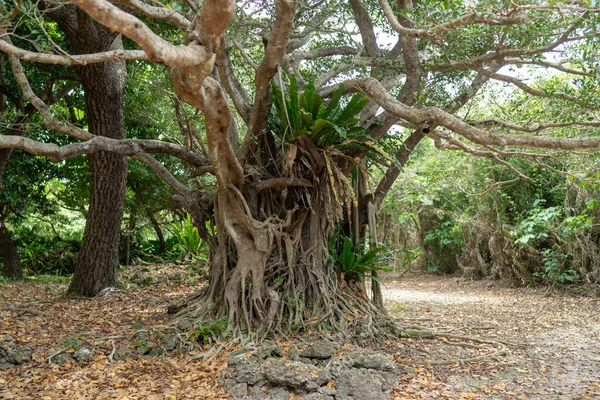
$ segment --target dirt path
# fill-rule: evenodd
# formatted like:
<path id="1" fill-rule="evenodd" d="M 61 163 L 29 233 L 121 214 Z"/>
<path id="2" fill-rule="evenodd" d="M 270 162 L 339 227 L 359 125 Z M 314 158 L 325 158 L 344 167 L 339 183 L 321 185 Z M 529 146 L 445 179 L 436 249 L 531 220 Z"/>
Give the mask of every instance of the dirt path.
<path id="1" fill-rule="evenodd" d="M 600 300 L 561 296 L 545 296 L 544 291 L 524 288 L 507 288 L 489 281 L 469 282 L 453 278 L 432 276 L 394 277 L 386 278 L 387 284 L 383 294 L 392 315 L 399 316 L 407 324 L 429 327 L 455 335 L 472 335 L 510 343 L 505 356 L 476 363 L 430 366 L 419 369 L 419 377 L 407 381 L 407 388 L 396 390 L 396 398 L 531 399 L 600 399 Z M 429 360 L 434 361 L 456 358 L 466 358 L 492 352 L 493 348 L 466 349 L 452 344 L 452 340 L 441 338 L 436 340 L 418 339 L 408 340 L 405 357 L 411 358 L 406 364 L 421 365 Z M 424 377 L 438 387 L 435 391 L 419 380 Z"/>

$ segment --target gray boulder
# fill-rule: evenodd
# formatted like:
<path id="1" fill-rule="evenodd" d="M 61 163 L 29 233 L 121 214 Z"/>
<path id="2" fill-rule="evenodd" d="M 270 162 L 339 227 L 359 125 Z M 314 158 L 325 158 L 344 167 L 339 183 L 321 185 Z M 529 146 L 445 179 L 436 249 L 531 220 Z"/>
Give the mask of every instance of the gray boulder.
<path id="1" fill-rule="evenodd" d="M 311 359 L 317 359 L 322 360 L 331 358 L 333 355 L 333 347 L 328 342 L 322 341 L 317 341 L 310 347 L 301 352 L 299 356 Z"/>
<path id="2" fill-rule="evenodd" d="M 384 371 L 394 371 L 396 368 L 396 362 L 390 357 L 385 355 L 379 354 L 370 354 L 357 357 L 354 361 L 354 366 L 358 368 L 363 368 L 379 370 Z"/>
<path id="3" fill-rule="evenodd" d="M 93 350 L 87 349 L 89 348 L 82 347 L 77 350 L 73 355 L 74 358 L 78 361 L 84 363 L 90 361 L 93 355 Z"/>
<path id="4" fill-rule="evenodd" d="M 51 361 L 52 363 L 61 365 L 65 363 L 67 361 L 72 359 L 72 358 L 71 354 L 67 353 L 61 353 L 53 357 Z"/>
<path id="5" fill-rule="evenodd" d="M 248 400 L 289 400 L 289 392 L 285 388 L 279 387 L 269 387 L 255 386 L 250 389 L 246 398 Z"/>
<path id="6" fill-rule="evenodd" d="M 392 390 L 397 384 L 397 378 L 396 374 L 389 372 L 383 372 L 370 369 L 361 369 L 353 368 L 342 373 L 336 381 L 336 400 L 388 400 Z"/>
<path id="7" fill-rule="evenodd" d="M 330 380 L 332 376 L 326 371 L 320 369 L 314 366 L 298 362 L 284 360 L 268 359 L 263 365 L 263 372 L 268 381 L 276 385 L 287 386 L 297 388 L 301 388 L 309 390 L 315 390 Z"/>
<path id="8" fill-rule="evenodd" d="M 249 356 L 245 353 L 240 353 L 230 356 L 228 359 L 228 368 L 232 370 L 230 378 L 240 383 L 245 383 L 249 385 L 255 385 L 258 383 L 263 382 L 265 378 L 261 370 L 260 360 L 251 355 Z"/>
<path id="9" fill-rule="evenodd" d="M 115 361 L 120 361 L 126 359 L 133 358 L 134 354 L 128 347 L 124 346 L 119 346 L 116 350 L 114 355 L 113 357 Z"/>

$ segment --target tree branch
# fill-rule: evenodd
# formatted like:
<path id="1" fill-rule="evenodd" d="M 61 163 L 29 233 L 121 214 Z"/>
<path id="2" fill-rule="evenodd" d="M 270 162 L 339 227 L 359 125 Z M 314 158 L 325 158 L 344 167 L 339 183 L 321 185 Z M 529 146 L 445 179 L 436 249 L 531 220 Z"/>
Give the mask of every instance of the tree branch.
<path id="1" fill-rule="evenodd" d="M 387 0 L 378 0 L 382 8 L 385 16 L 393 30 L 402 35 L 415 38 L 420 38 L 433 39 L 441 36 L 445 32 L 454 30 L 462 26 L 478 24 L 493 25 L 507 25 L 522 24 L 528 21 L 527 15 L 523 14 L 510 15 L 506 16 L 502 15 L 496 15 L 493 17 L 488 17 L 476 12 L 471 13 L 439 25 L 429 30 L 423 29 L 415 29 L 403 25 L 397 20 L 391 7 Z"/>
<path id="2" fill-rule="evenodd" d="M 10 55 L 15 56 L 26 62 L 35 62 L 47 64 L 66 65 L 83 65 L 113 61 L 136 60 L 147 61 L 150 59 L 145 52 L 140 50 L 115 50 L 97 53 L 80 55 L 64 55 L 40 53 L 33 52 L 19 48 L 0 39 L 0 50 Z M 4 35 L 3 33 L 0 37 L 1 39 Z"/>
<path id="3" fill-rule="evenodd" d="M 374 57 L 378 55 L 380 51 L 377 41 L 372 22 L 368 11 L 361 0 L 349 0 L 362 38 L 363 45 L 368 56 Z"/>
<path id="4" fill-rule="evenodd" d="M 266 126 L 267 116 L 270 109 L 270 101 L 269 97 L 270 83 L 278 68 L 281 63 L 286 51 L 287 44 L 292 30 L 296 7 L 296 2 L 293 0 L 278 0 L 276 4 L 276 16 L 275 25 L 271 33 L 269 43 L 265 50 L 265 56 L 257 70 L 256 77 L 255 96 L 253 110 L 251 115 L 247 133 L 245 137 L 239 152 L 240 159 L 244 160 L 249 152 L 255 138 Z"/>
<path id="5" fill-rule="evenodd" d="M 141 1 L 137 0 L 119 0 L 114 2 L 117 4 L 122 4 L 128 6 L 134 10 L 150 18 L 160 20 L 166 20 L 181 28 L 185 32 L 189 27 L 191 23 L 185 16 L 172 9 L 161 6 L 152 6 Z M 154 3 L 158 5 L 158 2 Z"/>
<path id="6" fill-rule="evenodd" d="M 132 139 L 115 139 L 99 136 L 95 136 L 84 142 L 73 143 L 63 146 L 59 146 L 53 143 L 43 143 L 22 136 L 6 135 L 0 135 L 0 149 L 17 148 L 37 156 L 46 156 L 50 158 L 52 162 L 57 162 L 84 154 L 88 154 L 105 151 L 127 156 L 132 156 L 141 153 L 160 153 L 172 155 L 182 160 L 195 167 L 207 166 L 211 163 L 205 158 L 180 145 L 156 140 Z"/>
<path id="7" fill-rule="evenodd" d="M 376 79 L 368 78 L 347 82 L 349 86 L 365 93 L 375 100 L 387 111 L 417 126 L 424 122 L 428 122 L 430 126 L 441 126 L 462 136 L 476 144 L 495 146 L 517 146 L 558 150 L 592 149 L 600 146 L 600 137 L 573 138 L 532 136 L 509 134 L 497 134 L 474 127 L 445 111 L 438 108 L 432 108 L 414 109 L 394 99 Z"/>
<path id="8" fill-rule="evenodd" d="M 123 11 L 105 0 L 72 0 L 77 5 L 95 20 L 114 31 L 119 32 L 133 40 L 145 51 L 151 61 L 170 66 L 193 66 L 203 64 L 209 62 L 213 55 L 205 46 L 193 45 L 181 47 L 173 45 L 156 34 L 146 25 L 140 20 L 134 16 Z"/>

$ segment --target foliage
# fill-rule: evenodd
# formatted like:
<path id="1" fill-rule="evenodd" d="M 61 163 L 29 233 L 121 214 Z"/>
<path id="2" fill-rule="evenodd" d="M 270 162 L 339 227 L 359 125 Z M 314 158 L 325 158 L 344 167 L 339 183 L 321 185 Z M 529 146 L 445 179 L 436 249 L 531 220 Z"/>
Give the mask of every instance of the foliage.
<path id="1" fill-rule="evenodd" d="M 390 262 L 390 254 L 388 250 L 382 247 L 377 247 L 372 249 L 366 250 L 360 245 L 356 245 L 351 237 L 341 235 L 337 233 L 329 239 L 330 258 L 337 270 L 346 275 L 349 279 L 357 278 L 364 282 L 365 276 L 377 271 L 391 271 Z"/>
<path id="2" fill-rule="evenodd" d="M 288 143 L 296 143 L 302 135 L 308 136 L 314 144 L 320 147 L 324 147 L 348 143 L 348 140 L 363 138 L 365 131 L 356 117 L 367 103 L 369 98 L 361 94 L 354 94 L 344 107 L 341 96 L 345 93 L 343 84 L 333 93 L 327 105 L 323 105 L 325 101 L 315 90 L 314 81 L 309 82 L 304 91 L 299 93 L 295 75 L 290 75 L 290 81 L 288 92 L 284 94 L 284 88 L 273 83 L 271 92 L 273 97 L 274 111 L 270 115 L 269 122 L 271 129 Z"/>
<path id="3" fill-rule="evenodd" d="M 223 335 L 226 335 L 230 333 L 226 328 L 232 323 L 224 316 L 217 319 L 209 319 L 198 322 L 192 330 L 188 333 L 187 338 L 188 339 L 192 337 L 196 340 L 200 342 L 209 342 Z"/>
<path id="4" fill-rule="evenodd" d="M 197 227 L 194 226 L 190 214 L 187 214 L 183 220 L 179 222 L 174 222 L 171 227 L 173 233 L 178 242 L 173 246 L 173 250 L 181 252 L 186 257 L 194 253 L 197 253 L 206 250 L 206 244 L 200 237 Z"/>
<path id="5" fill-rule="evenodd" d="M 38 224 L 30 227 L 23 225 L 18 225 L 14 231 L 14 240 L 19 252 L 22 264 L 26 274 L 31 275 L 49 275 L 68 276 L 73 274 L 77 260 L 77 256 L 80 245 L 80 241 L 79 237 L 61 238 L 57 240 L 56 236 L 49 232 L 45 231 L 45 226 Z"/>
<path id="6" fill-rule="evenodd" d="M 527 217 L 520 221 L 517 225 L 516 229 L 510 232 L 510 235 L 515 238 L 515 243 L 518 247 L 522 248 L 526 246 L 535 246 L 540 244 L 543 240 L 548 238 L 548 230 L 556 221 L 561 212 L 560 207 L 550 207 L 546 208 L 540 207 L 545 203 L 545 199 L 537 199 L 534 203 L 534 208 L 527 213 Z"/>
<path id="7" fill-rule="evenodd" d="M 571 283 L 580 277 L 577 271 L 567 264 L 568 256 L 567 254 L 560 253 L 554 249 L 542 249 L 544 270 L 540 272 L 536 272 L 534 276 L 541 278 L 548 282 Z"/>

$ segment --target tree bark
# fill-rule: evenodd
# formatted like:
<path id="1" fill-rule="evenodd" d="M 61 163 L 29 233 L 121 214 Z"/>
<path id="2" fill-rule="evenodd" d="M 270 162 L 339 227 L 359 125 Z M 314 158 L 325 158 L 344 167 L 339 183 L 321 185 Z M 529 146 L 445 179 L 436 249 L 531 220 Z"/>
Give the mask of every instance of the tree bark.
<path id="1" fill-rule="evenodd" d="M 126 157 L 106 152 L 100 152 L 87 156 L 92 174 L 90 201 L 85 229 L 77 266 L 68 292 L 89 296 L 94 296 L 104 288 L 116 285 L 119 260 L 119 245 L 125 197 L 127 170 L 127 161 Z M 122 103 L 125 84 L 125 62 L 109 62 L 107 63 L 77 67 L 84 88 L 90 132 L 97 135 L 118 139 L 125 138 Z M 117 37 L 110 49 L 122 48 L 121 38 Z"/>
<path id="2" fill-rule="evenodd" d="M 0 213 L 0 258 L 4 264 L 4 268 L 2 274 L 7 277 L 15 279 L 19 279 L 23 277 L 22 265 L 16 247 L 4 222 L 4 217 Z"/>

